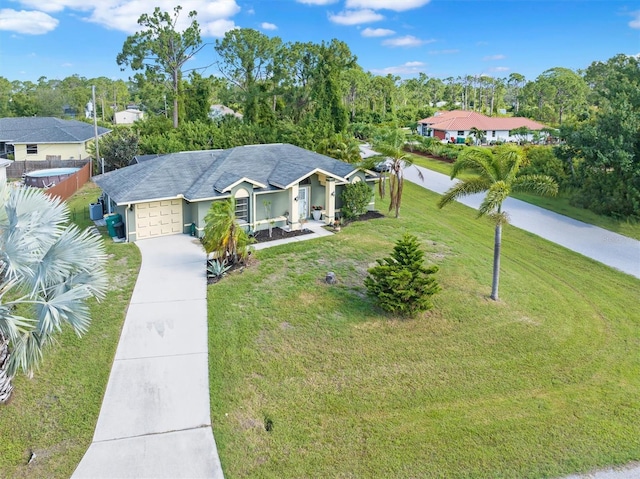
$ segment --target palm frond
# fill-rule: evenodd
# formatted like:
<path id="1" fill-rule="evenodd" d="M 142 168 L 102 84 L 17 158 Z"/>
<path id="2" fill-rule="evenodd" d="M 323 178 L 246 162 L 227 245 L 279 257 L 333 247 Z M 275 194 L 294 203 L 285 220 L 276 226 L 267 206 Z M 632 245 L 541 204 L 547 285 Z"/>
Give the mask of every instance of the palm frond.
<path id="1" fill-rule="evenodd" d="M 468 172 L 475 173 L 481 176 L 494 179 L 496 177 L 492 167 L 492 156 L 491 151 L 484 148 L 473 147 L 463 150 L 454 163 L 451 173 L 451 179 L 453 179 L 463 172 Z"/>
<path id="2" fill-rule="evenodd" d="M 106 263 L 106 255 L 102 238 L 92 234 L 89 230 L 81 231 L 73 224 L 63 230 L 55 243 L 48 248 L 34 270 L 33 282 L 32 286 L 34 290 L 38 289 L 45 290 L 53 286 L 66 282 L 71 278 L 82 272 L 86 273 L 82 278 L 96 283 L 94 289 L 97 296 L 101 297 L 106 289 L 106 276 L 105 269 L 93 266 Z M 99 288 L 99 284 L 105 286 Z"/>
<path id="3" fill-rule="evenodd" d="M 497 147 L 494 155 L 499 164 L 500 172 L 499 178 L 510 183 L 515 179 L 524 160 L 524 156 L 521 148 L 515 145 L 502 145 Z"/>
<path id="4" fill-rule="evenodd" d="M 558 191 L 558 185 L 554 179 L 546 175 L 535 175 L 523 175 L 515 178 L 512 184 L 513 191 L 530 192 L 544 196 L 555 196 Z"/>
<path id="5" fill-rule="evenodd" d="M 6 273 L 8 277 L 26 277 L 32 274 L 31 264 L 40 259 L 43 251 L 56 242 L 59 230 L 67 223 L 69 215 L 67 205 L 56 199 L 52 199 L 45 195 L 40 190 L 30 188 L 10 189 L 5 186 L 0 186 L 0 256 L 6 264 Z"/>
<path id="6" fill-rule="evenodd" d="M 441 197 L 438 203 L 438 207 L 441 208 L 450 203 L 462 197 L 484 192 L 489 189 L 490 185 L 489 181 L 484 178 L 478 177 L 458 182 Z"/>
<path id="7" fill-rule="evenodd" d="M 58 200 L 47 197 L 40 189 L 14 189 L 10 191 L 0 188 L 0 263 L 6 276 L 0 287 L 0 332 L 9 339 L 12 352 L 9 366 L 13 372 L 18 368 L 28 371 L 41 359 L 43 346 L 53 341 L 53 335 L 66 322 L 80 335 L 87 330 L 90 318 L 86 300 L 91 297 L 102 298 L 107 290 L 107 278 L 104 266 L 106 259 L 103 239 L 87 230 L 81 231 L 74 225 L 67 225 L 69 217 L 68 208 Z M 11 298 L 10 302 L 5 301 L 6 296 Z"/>
<path id="8" fill-rule="evenodd" d="M 497 181 L 490 186 L 478 210 L 478 216 L 489 214 L 499 213 L 503 202 L 510 195 L 510 187 L 505 181 Z"/>

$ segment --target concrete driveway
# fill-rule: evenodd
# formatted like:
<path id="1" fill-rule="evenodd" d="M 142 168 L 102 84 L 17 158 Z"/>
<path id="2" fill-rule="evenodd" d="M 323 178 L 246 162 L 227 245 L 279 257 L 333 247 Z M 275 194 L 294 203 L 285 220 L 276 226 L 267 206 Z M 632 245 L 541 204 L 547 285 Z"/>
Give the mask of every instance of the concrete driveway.
<path id="1" fill-rule="evenodd" d="M 174 235 L 136 242 L 142 254 L 142 264 L 124 324 L 92 443 L 72 477 L 78 478 L 224 478 L 211 427 L 209 394 L 205 254 L 198 241 L 187 235 Z"/>

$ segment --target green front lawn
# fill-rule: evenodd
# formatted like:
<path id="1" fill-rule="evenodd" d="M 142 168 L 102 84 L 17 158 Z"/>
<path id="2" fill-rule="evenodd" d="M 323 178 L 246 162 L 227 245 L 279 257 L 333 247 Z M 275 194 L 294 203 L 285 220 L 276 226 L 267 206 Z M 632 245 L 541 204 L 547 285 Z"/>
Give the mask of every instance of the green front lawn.
<path id="1" fill-rule="evenodd" d="M 110 258 L 107 266 L 110 282 L 110 289 L 105 299 L 99 303 L 90 301 L 92 323 L 87 334 L 79 339 L 68 327 L 57 338 L 59 344 L 45 350 L 44 362 L 31 380 L 20 373 L 14 380 L 15 389 L 10 403 L 0 407 L 0 478 L 57 478 L 70 477 L 91 443 L 121 329 L 140 265 L 140 252 L 134 244 L 115 244 L 105 235 L 106 250 Z M 83 227 L 89 224 L 88 213 L 85 220 L 82 210 L 88 208 L 89 199 L 94 202 L 99 193 L 93 184 L 88 184 L 70 200 L 71 207 L 78 210 L 77 222 Z M 34 461 L 26 465 L 32 451 L 36 454 Z"/>
<path id="2" fill-rule="evenodd" d="M 640 222 L 628 220 L 618 220 L 614 218 L 597 214 L 589 210 L 571 205 L 569 195 L 560 193 L 557 197 L 543 197 L 536 195 L 524 193 L 513 193 L 512 197 L 569 217 L 590 224 L 615 232 L 628 237 L 640 240 Z M 452 164 L 442 161 L 418 155 L 410 155 L 416 165 L 450 176 Z"/>
<path id="3" fill-rule="evenodd" d="M 552 477 L 640 459 L 640 316 L 638 308 L 639 281 L 518 229 L 505 227 L 500 303 L 489 300 L 494 229 L 486 220 L 476 220 L 474 212 L 458 203 L 442 211 L 435 207 L 438 196 L 412 184 L 406 184 L 400 219 L 387 218 L 349 225 L 337 235 L 256 252 L 256 265 L 209 287 L 209 344 L 212 421 L 225 475 L 230 478 L 253 477 L 463 477 L 467 478 Z M 361 283 L 374 260 L 388 254 L 404 230 L 418 235 L 430 260 L 441 267 L 437 276 L 444 290 L 435 297 L 435 309 L 412 321 L 391 317 L 374 310 Z M 322 281 L 328 271 L 335 271 L 340 283 L 332 287 Z"/>

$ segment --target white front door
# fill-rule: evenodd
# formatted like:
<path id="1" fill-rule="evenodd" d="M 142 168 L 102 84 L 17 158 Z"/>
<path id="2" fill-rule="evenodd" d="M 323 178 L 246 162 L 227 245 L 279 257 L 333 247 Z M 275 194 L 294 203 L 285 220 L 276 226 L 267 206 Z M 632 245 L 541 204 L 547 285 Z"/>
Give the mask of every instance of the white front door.
<path id="1" fill-rule="evenodd" d="M 298 212 L 300 217 L 306 219 L 309 217 L 309 207 L 310 187 L 306 186 L 302 186 L 304 187 L 299 187 L 298 202 Z"/>

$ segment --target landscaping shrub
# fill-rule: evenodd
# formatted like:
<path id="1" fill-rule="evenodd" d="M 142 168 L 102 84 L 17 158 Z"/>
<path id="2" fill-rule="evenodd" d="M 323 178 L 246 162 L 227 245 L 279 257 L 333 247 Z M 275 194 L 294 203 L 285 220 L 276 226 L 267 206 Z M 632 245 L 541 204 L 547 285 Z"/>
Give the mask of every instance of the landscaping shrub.
<path id="1" fill-rule="evenodd" d="M 432 275 L 438 271 L 438 267 L 434 265 L 429 267 L 424 266 L 424 254 L 416 237 L 407 233 L 401 239 L 397 241 L 391 256 L 377 261 L 378 265 L 368 270 L 369 275 L 364 282 L 367 289 L 367 293 L 382 310 L 407 316 L 413 316 L 419 312 L 428 310 L 433 307 L 431 297 L 441 289 L 436 280 Z"/>
<path id="2" fill-rule="evenodd" d="M 352 220 L 366 212 L 368 204 L 372 201 L 372 193 L 371 189 L 367 183 L 363 181 L 358 182 L 346 185 L 341 195 L 342 203 L 341 212 L 344 218 L 348 220 Z"/>
<path id="3" fill-rule="evenodd" d="M 565 163 L 554 155 L 553 147 L 543 146 L 531 146 L 523 148 L 526 158 L 524 166 L 520 170 L 520 175 L 546 175 L 552 177 L 560 186 L 566 186 L 568 176 L 565 170 Z"/>

